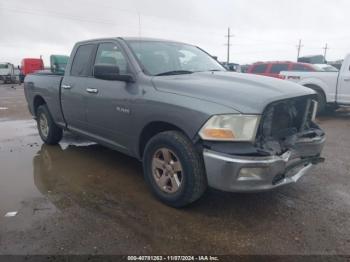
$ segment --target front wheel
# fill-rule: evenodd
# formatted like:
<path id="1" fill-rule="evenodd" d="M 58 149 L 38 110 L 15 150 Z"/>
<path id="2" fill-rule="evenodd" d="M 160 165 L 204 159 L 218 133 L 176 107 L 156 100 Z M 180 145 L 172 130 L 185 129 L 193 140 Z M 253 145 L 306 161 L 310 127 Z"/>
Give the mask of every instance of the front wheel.
<path id="1" fill-rule="evenodd" d="M 175 207 L 182 207 L 191 203 L 200 198 L 207 188 L 207 184 L 203 160 L 200 154 L 199 154 L 190 140 L 180 132 L 176 131 L 167 131 L 158 134 L 151 139 L 147 144 L 143 156 L 143 162 L 144 174 L 146 181 L 157 198 L 168 205 Z"/>
<path id="2" fill-rule="evenodd" d="M 37 112 L 37 125 L 40 137 L 47 144 L 54 145 L 56 144 L 62 139 L 63 133 L 62 129 L 57 126 L 54 122 L 48 109 L 46 105 L 42 105 L 38 107 Z"/>

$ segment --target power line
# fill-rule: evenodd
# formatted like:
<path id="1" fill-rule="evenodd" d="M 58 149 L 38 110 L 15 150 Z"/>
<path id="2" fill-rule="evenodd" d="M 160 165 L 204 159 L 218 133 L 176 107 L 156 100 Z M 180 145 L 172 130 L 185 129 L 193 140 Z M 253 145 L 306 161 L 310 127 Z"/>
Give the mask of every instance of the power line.
<path id="1" fill-rule="evenodd" d="M 227 64 L 229 64 L 230 60 L 230 48 L 231 46 L 230 41 L 231 37 L 233 37 L 233 35 L 231 35 L 230 31 L 230 27 L 228 27 L 228 34 L 224 37 L 227 37 L 227 45 L 226 43 L 227 47 Z"/>
<path id="2" fill-rule="evenodd" d="M 138 9 L 136 12 L 130 10 L 114 8 L 113 6 L 109 6 L 111 10 L 138 15 L 138 26 L 136 22 L 128 26 L 136 33 L 138 27 L 138 32 L 139 36 L 148 32 L 146 31 L 159 31 L 168 33 L 170 32 L 181 32 L 181 34 L 187 34 L 192 36 L 194 32 L 197 38 L 198 37 L 210 34 L 212 37 L 205 42 L 212 42 L 216 44 L 220 36 L 222 39 L 222 33 L 216 32 L 208 32 L 207 28 L 201 28 L 194 26 L 190 29 L 184 30 L 176 28 L 171 30 L 165 30 L 162 25 L 162 23 L 154 23 L 150 26 L 147 26 L 147 18 L 152 17 L 171 21 L 171 19 L 161 16 L 146 14 L 141 14 Z M 6 11 L 38 16 L 45 16 L 53 19 L 58 18 L 79 21 L 87 23 L 104 24 L 120 28 L 125 28 L 125 26 L 117 23 L 114 19 L 109 19 L 106 15 L 101 19 L 89 16 L 72 15 L 67 12 L 52 10 L 38 9 L 21 7 L 17 8 L 0 5 L 0 11 Z M 247 37 L 240 35 L 238 39 L 236 37 L 233 45 L 230 38 L 234 36 L 230 34 L 230 28 L 228 28 L 228 34 L 224 37 L 227 37 L 227 62 L 230 62 L 230 56 L 233 51 L 231 50 L 231 46 L 241 46 L 243 47 L 254 46 L 254 52 L 245 52 L 248 53 L 260 53 L 277 52 L 276 48 L 289 45 L 288 50 L 294 46 L 293 42 L 283 41 L 284 40 L 276 41 L 275 39 L 267 40 L 255 38 L 248 35 Z M 304 47 L 299 39 L 298 50 L 298 57 L 300 56 L 301 50 L 318 49 L 321 53 L 323 49 L 325 58 L 329 49 L 328 44 L 327 43 L 325 48 L 320 47 L 318 48 L 310 46 Z M 345 47 L 336 47 L 333 42 L 332 50 L 349 50 Z M 259 42 L 259 46 L 267 45 L 265 46 L 262 51 L 256 51 L 256 42 Z M 3 47 L 5 43 L 0 43 Z M 190 19 L 191 22 L 196 20 Z M 274 49 L 270 51 L 266 49 Z M 241 44 L 237 43 L 240 40 Z"/>
<path id="3" fill-rule="evenodd" d="M 50 11 L 41 12 L 36 10 L 30 9 L 26 9 L 20 8 L 22 9 L 16 9 L 0 7 L 0 9 L 16 13 L 22 13 L 32 15 L 36 15 L 48 17 L 53 17 L 71 20 L 83 22 L 93 23 L 98 24 L 96 23 L 103 24 L 119 26 L 117 24 L 109 20 L 100 20 L 87 18 L 83 17 L 75 16 L 65 13 L 54 12 Z M 119 27 L 123 27 L 120 24 Z"/>
<path id="4" fill-rule="evenodd" d="M 102 19 L 91 19 L 91 17 L 78 16 L 67 13 L 54 11 L 50 10 L 26 8 L 16 8 L 0 6 L 0 10 L 8 11 L 18 13 L 22 13 L 30 15 L 35 15 L 44 16 L 52 18 L 60 18 L 64 19 L 97 24 L 103 24 L 110 25 L 121 28 L 125 28 L 124 25 L 119 24 L 112 20 Z M 247 40 L 253 43 L 232 44 L 230 43 L 231 46 L 256 46 L 256 42 L 259 42 L 259 46 L 266 45 L 272 46 L 273 45 L 285 46 L 290 45 L 287 41 L 276 41 L 264 40 L 250 37 L 240 36 L 239 39 Z M 142 14 L 138 11 L 134 11 L 125 9 L 116 9 L 111 6 L 105 6 L 120 12 L 125 12 L 134 14 L 138 16 L 138 25 L 134 24 L 133 29 L 138 29 L 138 34 L 141 35 L 141 14 L 142 18 L 147 17 L 152 17 L 162 19 L 168 19 L 160 16 Z M 152 27 L 147 26 L 147 28 L 144 28 L 145 30 L 149 29 L 157 31 L 164 31 L 164 29 L 157 27 L 152 26 Z M 182 30 L 173 30 L 171 31 L 186 33 Z M 215 35 L 220 36 L 215 32 L 210 32 L 211 35 Z M 343 48 L 334 48 L 337 49 L 349 49 L 345 47 Z M 301 45 L 300 50 L 305 46 Z M 307 49 L 311 49 L 311 47 L 307 47 Z M 206 29 L 205 34 L 208 34 Z M 191 21 L 197 21 L 195 20 L 191 19 Z M 197 27 L 195 30 L 198 31 Z M 312 48 L 313 49 L 319 49 L 317 48 Z M 202 34 L 202 32 L 198 33 Z M 299 44 L 297 47 L 299 48 Z M 204 35 L 204 29 L 203 34 Z"/>
<path id="5" fill-rule="evenodd" d="M 41 9 L 23 8 L 22 7 L 18 8 L 6 7 L 0 6 L 0 10 L 2 10 L 17 13 L 21 13 L 29 15 L 43 16 L 53 18 L 57 18 L 70 20 L 89 23 L 110 25 L 121 28 L 125 28 L 125 26 L 119 24 L 112 20 L 102 19 L 91 19 L 90 17 L 78 16 L 67 13 Z M 116 9 L 117 11 L 122 12 L 126 12 L 131 13 L 138 17 L 139 23 L 138 25 L 134 25 L 134 29 L 139 28 L 136 30 L 140 31 L 141 16 L 141 14 L 143 18 L 147 17 L 151 17 L 165 20 L 172 21 L 172 20 L 163 17 L 152 15 L 146 15 L 139 12 L 135 12 L 127 10 L 121 9 Z M 152 30 L 164 32 L 164 29 L 161 27 L 153 27 L 155 26 L 149 27 L 148 25 L 147 29 L 152 29 Z M 208 31 L 201 28 L 194 28 L 195 31 L 201 31 L 200 34 L 207 35 Z M 219 33 L 211 31 L 210 34 L 219 37 Z M 173 30 L 172 31 L 180 32 L 187 34 L 183 30 Z M 187 33 L 190 35 L 192 35 L 191 33 Z"/>

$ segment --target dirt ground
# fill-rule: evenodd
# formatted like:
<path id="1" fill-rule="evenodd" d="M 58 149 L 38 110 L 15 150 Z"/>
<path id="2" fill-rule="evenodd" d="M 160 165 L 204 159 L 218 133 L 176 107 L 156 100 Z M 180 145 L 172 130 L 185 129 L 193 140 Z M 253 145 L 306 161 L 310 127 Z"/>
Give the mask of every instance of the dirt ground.
<path id="1" fill-rule="evenodd" d="M 327 141 L 324 151 L 325 163 L 317 166 L 313 171 L 301 179 L 298 183 L 269 192 L 254 194 L 232 194 L 209 190 L 201 200 L 184 209 L 175 209 L 165 206 L 154 199 L 143 180 L 141 165 L 138 161 L 67 133 L 59 146 L 44 146 L 38 135 L 34 121 L 28 113 L 22 86 L 0 85 L 0 254 L 208 254 L 350 254 L 350 110 L 344 110 L 317 120 L 327 133 Z M 5 218 L 5 214 L 14 211 L 18 212 L 16 216 Z"/>

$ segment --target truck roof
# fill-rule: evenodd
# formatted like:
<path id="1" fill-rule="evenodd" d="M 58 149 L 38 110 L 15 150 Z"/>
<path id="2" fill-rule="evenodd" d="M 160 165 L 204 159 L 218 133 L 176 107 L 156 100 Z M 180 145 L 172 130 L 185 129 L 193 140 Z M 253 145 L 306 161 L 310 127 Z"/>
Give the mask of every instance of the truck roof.
<path id="1" fill-rule="evenodd" d="M 43 59 L 39 58 L 23 58 L 22 61 L 40 61 Z"/>
<path id="2" fill-rule="evenodd" d="M 120 39 L 128 42 L 129 41 L 154 41 L 169 42 L 182 44 L 186 44 L 185 43 L 177 41 L 164 39 L 157 38 L 143 37 L 113 37 L 109 38 L 100 38 L 85 40 L 77 42 L 77 44 L 81 44 L 86 43 L 98 41 L 115 40 L 116 40 Z"/>

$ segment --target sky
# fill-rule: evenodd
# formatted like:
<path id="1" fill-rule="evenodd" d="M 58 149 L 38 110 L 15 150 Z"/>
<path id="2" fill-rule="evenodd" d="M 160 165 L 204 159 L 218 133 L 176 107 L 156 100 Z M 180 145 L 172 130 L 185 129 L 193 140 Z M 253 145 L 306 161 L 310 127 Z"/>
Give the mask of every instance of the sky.
<path id="1" fill-rule="evenodd" d="M 42 56 L 46 65 L 49 65 L 50 54 L 64 54 L 69 55 L 75 42 L 88 39 L 104 37 L 131 36 L 151 37 L 181 41 L 199 46 L 214 56 L 218 56 L 220 61 L 226 61 L 227 53 L 226 38 L 228 26 L 232 30 L 230 62 L 243 64 L 264 61 L 296 60 L 298 40 L 302 40 L 301 56 L 306 55 L 323 54 L 325 45 L 328 44 L 327 57 L 328 61 L 342 59 L 350 50 L 350 22 L 348 16 L 350 8 L 350 1 L 346 0 L 219 0 L 111 0 L 7 0 L 0 0 L 0 62 L 9 62 L 19 65 L 22 58 Z"/>

